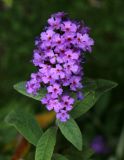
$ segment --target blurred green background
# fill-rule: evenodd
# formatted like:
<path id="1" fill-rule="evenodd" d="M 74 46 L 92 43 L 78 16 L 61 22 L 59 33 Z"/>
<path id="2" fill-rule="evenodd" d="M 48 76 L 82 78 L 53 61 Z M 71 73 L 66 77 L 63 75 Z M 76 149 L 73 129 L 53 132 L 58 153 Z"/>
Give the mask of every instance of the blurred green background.
<path id="1" fill-rule="evenodd" d="M 65 11 L 74 19 L 84 20 L 87 25 L 91 27 L 91 36 L 94 38 L 95 42 L 93 53 L 87 56 L 87 62 L 85 65 L 85 76 L 93 78 L 102 78 L 111 80 L 116 82 L 120 85 L 115 89 L 103 96 L 95 106 L 95 107 L 78 120 L 81 128 L 86 137 L 87 142 L 90 144 L 94 137 L 99 135 L 105 138 L 110 150 L 108 154 L 94 154 L 95 160 L 100 160 L 104 159 L 109 160 L 124 160 L 124 99 L 124 82 L 123 84 L 124 78 L 124 0 L 2 0 L 0 3 L 0 160 L 9 160 L 14 152 L 13 141 L 15 138 L 16 133 L 15 129 L 8 127 L 4 121 L 5 116 L 15 107 L 26 108 L 32 112 L 39 112 L 41 108 L 41 104 L 18 94 L 17 92 L 13 90 L 13 84 L 20 81 L 28 79 L 31 72 L 35 70 L 30 61 L 31 60 L 34 46 L 34 40 L 36 36 L 40 34 L 50 14 L 60 11 Z"/>

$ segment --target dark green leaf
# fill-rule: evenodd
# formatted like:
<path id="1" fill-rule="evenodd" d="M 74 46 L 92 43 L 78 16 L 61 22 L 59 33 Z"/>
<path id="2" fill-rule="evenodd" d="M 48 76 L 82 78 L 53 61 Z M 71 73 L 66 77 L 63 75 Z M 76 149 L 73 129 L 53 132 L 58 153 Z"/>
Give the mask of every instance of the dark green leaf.
<path id="1" fill-rule="evenodd" d="M 70 160 L 76 160 L 74 159 L 79 160 L 89 160 L 93 155 L 93 151 L 89 148 L 88 148 L 85 146 L 83 146 L 83 150 L 81 151 L 76 150 L 74 147 L 71 147 L 66 150 L 65 154 L 68 158 Z"/>
<path id="2" fill-rule="evenodd" d="M 84 100 L 76 102 L 76 106 L 74 108 L 71 112 L 71 115 L 74 119 L 77 118 L 88 111 L 95 103 L 97 100 L 95 97 L 95 93 L 94 92 L 90 92 L 85 96 Z"/>
<path id="3" fill-rule="evenodd" d="M 38 141 L 42 134 L 42 130 L 31 114 L 27 113 L 25 113 L 27 112 L 19 109 L 17 109 L 13 111 L 9 113 L 9 114 L 6 118 L 6 122 L 13 126 L 28 140 L 31 144 L 36 145 Z"/>
<path id="4" fill-rule="evenodd" d="M 61 131 L 65 138 L 73 144 L 78 150 L 82 150 L 82 135 L 80 130 L 76 122 L 71 118 L 66 122 L 63 122 L 57 121 L 57 123 Z"/>
<path id="5" fill-rule="evenodd" d="M 54 154 L 52 158 L 52 160 L 68 160 L 66 157 L 60 154 Z"/>
<path id="6" fill-rule="evenodd" d="M 36 149 L 35 160 L 51 160 L 51 159 L 53 152 L 56 141 L 56 130 L 57 132 L 56 128 L 49 128 L 41 137 L 39 141 L 38 142 Z"/>
<path id="7" fill-rule="evenodd" d="M 95 108 L 94 112 L 96 113 L 97 117 L 103 116 L 101 115 L 104 114 L 105 111 L 109 105 L 111 94 L 111 92 L 107 92 L 107 93 L 102 95 L 98 101 L 95 106 Z"/>
<path id="8" fill-rule="evenodd" d="M 37 93 L 37 95 L 28 94 L 26 91 L 25 84 L 26 86 L 26 82 L 24 81 L 22 82 L 20 82 L 14 85 L 14 89 L 20 93 L 26 96 L 34 99 L 40 101 L 42 97 L 46 94 L 46 92 L 44 88 L 42 88 L 40 92 Z"/>
<path id="9" fill-rule="evenodd" d="M 85 96 L 83 100 L 81 101 L 77 101 L 75 106 L 73 110 L 72 109 L 71 114 L 73 118 L 77 118 L 81 116 L 81 115 L 85 113 L 91 108 L 92 108 L 101 95 L 106 92 L 117 86 L 117 83 L 107 80 L 100 79 L 93 81 L 95 80 L 88 79 L 86 80 L 85 81 L 84 86 L 85 86 L 84 90 Z"/>

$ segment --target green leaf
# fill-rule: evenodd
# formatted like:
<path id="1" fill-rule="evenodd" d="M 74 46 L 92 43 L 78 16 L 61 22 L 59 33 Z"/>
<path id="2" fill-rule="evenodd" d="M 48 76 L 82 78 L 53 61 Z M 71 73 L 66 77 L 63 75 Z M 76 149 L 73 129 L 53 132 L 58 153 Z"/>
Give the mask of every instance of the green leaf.
<path id="1" fill-rule="evenodd" d="M 79 160 L 89 160 L 93 155 L 93 151 L 89 148 L 85 146 L 83 146 L 83 150 L 82 151 L 78 151 L 78 150 L 71 146 L 70 148 L 69 148 L 64 152 L 66 156 L 69 160 L 76 160 L 74 159 Z"/>
<path id="2" fill-rule="evenodd" d="M 79 117 L 93 107 L 96 102 L 100 97 L 103 94 L 108 91 L 117 86 L 117 83 L 107 80 L 102 79 L 94 80 L 90 79 L 86 79 L 84 85 L 85 87 L 83 91 L 84 93 L 84 99 L 81 101 L 77 101 L 75 106 L 73 110 L 71 111 L 71 115 L 74 119 Z"/>
<path id="3" fill-rule="evenodd" d="M 76 105 L 72 111 L 71 110 L 71 115 L 74 119 L 79 117 L 83 114 L 87 112 L 95 103 L 97 100 L 95 97 L 95 93 L 93 92 L 89 92 L 88 95 L 86 95 L 84 99 L 82 101 L 78 101 L 76 104 Z"/>
<path id="4" fill-rule="evenodd" d="M 111 94 L 111 92 L 107 92 L 107 93 L 102 95 L 102 97 L 100 97 L 100 98 L 97 103 L 96 103 L 94 112 L 96 113 L 97 117 L 103 116 L 101 115 L 104 114 L 105 111 L 109 105 Z"/>
<path id="5" fill-rule="evenodd" d="M 82 150 L 82 135 L 80 130 L 76 122 L 71 117 L 67 122 L 63 122 L 57 121 L 57 123 L 61 131 L 65 138 L 73 144 L 78 150 Z"/>
<path id="6" fill-rule="evenodd" d="M 88 160 L 92 157 L 94 153 L 92 149 L 88 148 L 85 148 L 83 151 L 83 155 L 82 153 L 83 159 Z"/>
<path id="7" fill-rule="evenodd" d="M 38 142 L 36 149 L 35 160 L 51 160 L 51 159 L 53 152 L 56 141 L 56 134 L 57 130 L 54 126 L 54 128 L 50 128 L 43 134 Z"/>
<path id="8" fill-rule="evenodd" d="M 35 120 L 32 115 L 23 110 L 19 109 L 17 109 L 9 113 L 5 120 L 6 120 L 6 122 L 13 126 L 28 140 L 31 144 L 36 145 L 38 141 L 42 134 L 42 130 L 39 125 Z"/>
<path id="9" fill-rule="evenodd" d="M 68 160 L 66 157 L 60 154 L 54 154 L 52 158 L 52 160 Z"/>
<path id="10" fill-rule="evenodd" d="M 24 81 L 22 82 L 20 82 L 14 85 L 14 89 L 20 93 L 26 96 L 34 99 L 40 101 L 43 96 L 45 96 L 46 92 L 44 88 L 42 88 L 40 92 L 37 93 L 37 95 L 29 94 L 27 93 L 26 89 L 25 85 L 26 87 L 26 82 Z"/>
<path id="11" fill-rule="evenodd" d="M 121 133 L 119 141 L 117 145 L 116 154 L 117 159 L 120 160 L 124 158 L 124 126 L 123 129 Z"/>

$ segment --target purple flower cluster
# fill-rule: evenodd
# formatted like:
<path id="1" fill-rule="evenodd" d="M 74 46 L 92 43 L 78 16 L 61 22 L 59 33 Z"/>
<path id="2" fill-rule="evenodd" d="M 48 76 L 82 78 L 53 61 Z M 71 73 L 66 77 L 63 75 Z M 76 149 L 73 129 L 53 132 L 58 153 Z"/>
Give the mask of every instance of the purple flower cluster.
<path id="1" fill-rule="evenodd" d="M 82 65 L 84 57 L 84 52 L 88 51 L 91 52 L 92 50 L 92 46 L 95 42 L 89 36 L 89 28 L 85 26 L 82 23 L 70 20 L 65 13 L 61 12 L 52 15 L 48 20 L 48 24 L 40 35 L 35 41 L 35 45 L 36 47 L 34 51 L 33 59 L 33 63 L 38 69 L 38 73 L 31 73 L 31 79 L 26 84 L 27 93 L 36 95 L 38 91 L 41 87 L 41 85 L 45 85 L 47 88 L 47 93 L 45 97 L 41 99 L 42 104 L 45 104 L 48 110 L 54 110 L 56 113 L 56 118 L 63 122 L 67 121 L 69 118 L 69 113 L 73 108 L 74 100 L 69 94 L 70 91 L 76 92 L 79 96 L 79 98 L 83 98 L 80 91 L 82 88 L 82 84 L 83 70 Z"/>

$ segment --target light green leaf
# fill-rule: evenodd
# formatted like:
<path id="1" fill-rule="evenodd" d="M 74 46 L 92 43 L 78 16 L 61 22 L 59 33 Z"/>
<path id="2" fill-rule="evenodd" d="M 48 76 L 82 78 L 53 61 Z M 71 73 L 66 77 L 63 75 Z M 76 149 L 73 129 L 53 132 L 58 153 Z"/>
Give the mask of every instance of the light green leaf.
<path id="1" fill-rule="evenodd" d="M 124 126 L 123 129 L 121 133 L 119 141 L 117 145 L 116 154 L 117 159 L 120 160 L 124 158 Z"/>
<path id="2" fill-rule="evenodd" d="M 60 154 L 54 154 L 52 158 L 52 160 L 68 160 L 66 157 Z"/>
<path id="3" fill-rule="evenodd" d="M 73 110 L 71 111 L 71 115 L 73 118 L 77 118 L 79 117 L 93 107 L 96 102 L 100 97 L 103 94 L 108 91 L 117 86 L 117 83 L 107 80 L 102 79 L 94 80 L 90 79 L 86 79 L 84 85 L 85 87 L 83 91 L 85 94 L 83 95 L 85 95 L 83 100 L 79 101 L 77 101 L 75 106 Z"/>
<path id="4" fill-rule="evenodd" d="M 67 122 L 63 122 L 57 121 L 57 123 L 61 131 L 65 138 L 73 144 L 78 150 L 82 150 L 82 135 L 80 130 L 76 122 L 71 117 Z"/>
<path id="5" fill-rule="evenodd" d="M 36 149 L 35 160 L 51 160 L 51 159 L 53 152 L 56 141 L 56 134 L 57 130 L 54 126 L 54 128 L 50 128 L 43 134 L 38 142 Z"/>
<path id="6" fill-rule="evenodd" d="M 34 99 L 40 101 L 43 96 L 45 96 L 46 92 L 44 88 L 42 88 L 40 92 L 37 93 L 37 95 L 29 94 L 26 92 L 26 88 L 25 85 L 26 87 L 26 82 L 24 81 L 22 82 L 20 82 L 14 85 L 14 89 L 20 93 L 26 96 Z"/>
<path id="7" fill-rule="evenodd" d="M 31 144 L 36 145 L 38 141 L 42 134 L 42 130 L 31 114 L 27 113 L 27 112 L 20 109 L 17 109 L 9 113 L 5 120 L 6 120 L 6 122 L 13 126 L 28 140 Z"/>

